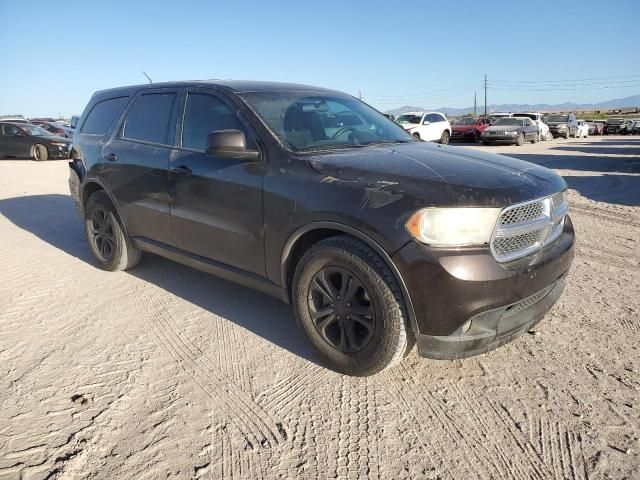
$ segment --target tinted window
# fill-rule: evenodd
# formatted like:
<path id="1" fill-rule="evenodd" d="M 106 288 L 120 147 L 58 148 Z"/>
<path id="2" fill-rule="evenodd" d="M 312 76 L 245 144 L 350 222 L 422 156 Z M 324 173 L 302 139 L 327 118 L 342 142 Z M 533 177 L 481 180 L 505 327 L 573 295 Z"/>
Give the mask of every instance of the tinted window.
<path id="1" fill-rule="evenodd" d="M 163 144 L 173 144 L 172 132 L 173 132 L 172 112 L 176 97 L 176 93 L 158 93 L 141 95 L 129 113 L 126 120 L 123 135 L 125 138 Z"/>
<path id="2" fill-rule="evenodd" d="M 103 101 L 96 104 L 89 113 L 82 127 L 82 133 L 91 134 L 96 134 L 100 135 L 106 133 L 113 123 L 128 99 L 128 97 L 120 97 Z"/>
<path id="3" fill-rule="evenodd" d="M 428 114 L 425 116 L 425 120 L 426 120 L 433 123 L 437 122 L 441 122 L 446 121 L 445 118 L 438 114 L 432 113 L 434 114 Z"/>
<path id="4" fill-rule="evenodd" d="M 182 137 L 182 146 L 200 150 L 206 150 L 207 135 L 213 131 L 229 129 L 241 130 L 245 135 L 247 139 L 247 148 L 254 148 L 253 143 L 245 128 L 239 119 L 228 106 L 216 97 L 208 94 L 194 93 L 190 93 L 188 96 L 185 110 Z"/>
<path id="5" fill-rule="evenodd" d="M 4 136 L 12 136 L 16 135 L 19 131 L 20 130 L 16 127 L 12 125 L 8 124 L 3 124 L 5 125 L 0 125 L 0 133 Z"/>

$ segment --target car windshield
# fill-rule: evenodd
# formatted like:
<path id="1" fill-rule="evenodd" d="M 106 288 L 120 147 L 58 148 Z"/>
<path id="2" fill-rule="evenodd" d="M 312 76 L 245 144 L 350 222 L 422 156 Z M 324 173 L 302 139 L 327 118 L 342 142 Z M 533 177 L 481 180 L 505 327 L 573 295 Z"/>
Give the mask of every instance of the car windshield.
<path id="1" fill-rule="evenodd" d="M 512 126 L 518 126 L 523 124 L 523 120 L 518 118 L 510 117 L 503 117 L 505 118 L 500 118 L 496 120 L 493 124 L 495 126 L 507 125 Z"/>
<path id="2" fill-rule="evenodd" d="M 606 122 L 609 124 L 622 124 L 623 122 L 623 120 L 615 119 L 611 119 Z"/>
<path id="3" fill-rule="evenodd" d="M 473 117 L 469 117 L 467 118 L 462 118 L 455 121 L 453 123 L 457 125 L 474 125 L 477 123 L 478 119 Z"/>
<path id="4" fill-rule="evenodd" d="M 361 147 L 369 145 L 387 143 L 403 143 L 417 141 L 401 127 L 367 104 L 346 95 L 287 91 L 275 92 L 247 92 L 239 94 L 263 121 L 271 131 L 285 146 L 295 151 L 303 151 Z"/>
<path id="5" fill-rule="evenodd" d="M 408 123 L 411 124 L 419 124 L 421 120 L 422 116 L 423 115 L 409 114 L 404 114 L 399 116 L 396 120 L 397 123 L 404 124 Z"/>
<path id="6" fill-rule="evenodd" d="M 51 136 L 51 133 L 40 127 L 35 125 L 30 125 L 24 124 L 20 126 L 23 130 L 27 131 L 30 135 L 35 136 Z"/>
<path id="7" fill-rule="evenodd" d="M 568 120 L 568 115 L 551 115 L 547 118 L 547 122 L 567 122 Z"/>

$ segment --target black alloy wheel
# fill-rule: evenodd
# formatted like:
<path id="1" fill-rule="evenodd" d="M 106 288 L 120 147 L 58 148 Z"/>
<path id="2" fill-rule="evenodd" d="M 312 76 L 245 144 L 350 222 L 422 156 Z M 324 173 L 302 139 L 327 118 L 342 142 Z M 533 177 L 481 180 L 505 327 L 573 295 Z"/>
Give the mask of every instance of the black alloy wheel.
<path id="1" fill-rule="evenodd" d="M 330 266 L 320 270 L 314 277 L 309 289 L 308 300 L 308 307 L 311 318 L 317 331 L 325 341 L 338 350 L 345 353 L 355 353 L 366 347 L 371 342 L 376 322 L 376 312 L 369 292 L 357 275 L 345 267 L 336 267 Z"/>
<path id="2" fill-rule="evenodd" d="M 106 263 L 111 261 L 113 256 L 115 244 L 112 217 L 105 209 L 98 207 L 93 210 L 90 220 L 90 240 L 94 248 L 94 252 L 100 257 L 99 260 Z"/>

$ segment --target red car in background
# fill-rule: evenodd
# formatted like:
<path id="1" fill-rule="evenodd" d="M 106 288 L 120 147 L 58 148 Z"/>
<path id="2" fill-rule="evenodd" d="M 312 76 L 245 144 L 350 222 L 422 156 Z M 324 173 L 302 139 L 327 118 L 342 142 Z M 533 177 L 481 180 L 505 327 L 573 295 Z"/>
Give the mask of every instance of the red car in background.
<path id="1" fill-rule="evenodd" d="M 69 128 L 65 128 L 65 126 L 61 124 L 54 121 L 33 120 L 33 118 L 30 122 L 44 129 L 53 135 L 66 138 L 71 138 L 72 134 Z"/>
<path id="2" fill-rule="evenodd" d="M 481 133 L 491 124 L 490 120 L 484 117 L 465 117 L 460 119 L 459 119 L 452 122 L 452 135 L 451 140 L 469 141 L 479 143 Z"/>

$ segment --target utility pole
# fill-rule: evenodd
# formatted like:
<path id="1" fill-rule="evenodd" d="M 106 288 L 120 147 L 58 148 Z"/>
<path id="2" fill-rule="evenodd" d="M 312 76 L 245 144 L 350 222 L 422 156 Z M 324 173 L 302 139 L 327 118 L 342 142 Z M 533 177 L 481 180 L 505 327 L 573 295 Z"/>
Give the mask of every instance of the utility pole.
<path id="1" fill-rule="evenodd" d="M 486 119 L 487 115 L 487 76 L 485 73 L 484 78 L 484 116 Z"/>
<path id="2" fill-rule="evenodd" d="M 362 94 L 360 88 L 358 91 L 358 99 L 361 100 L 362 100 Z"/>
<path id="3" fill-rule="evenodd" d="M 473 115 L 476 116 L 477 112 L 477 95 L 475 91 L 474 93 L 473 110 Z"/>

